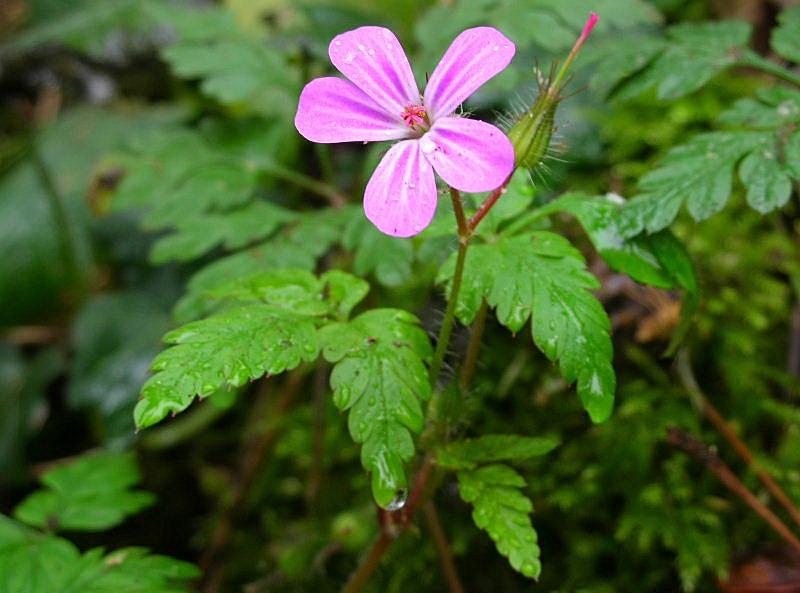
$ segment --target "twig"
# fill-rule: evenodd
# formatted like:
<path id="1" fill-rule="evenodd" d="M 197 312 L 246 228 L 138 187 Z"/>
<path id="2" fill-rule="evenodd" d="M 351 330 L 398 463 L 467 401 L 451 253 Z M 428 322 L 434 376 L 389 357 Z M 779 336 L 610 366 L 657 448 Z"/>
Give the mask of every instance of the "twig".
<path id="1" fill-rule="evenodd" d="M 763 468 L 747 445 L 739 438 L 731 425 L 711 403 L 700 388 L 692 370 L 688 351 L 684 349 L 678 353 L 676 364 L 678 375 L 684 387 L 695 405 L 721 434 L 734 450 L 753 470 L 758 478 L 777 501 L 789 514 L 796 525 L 800 526 L 800 511 L 785 492 L 775 481 L 769 473 Z"/>
<path id="2" fill-rule="evenodd" d="M 443 572 L 448 583 L 451 593 L 464 593 L 464 588 L 461 583 L 453 558 L 452 553 L 433 501 L 430 500 L 424 504 L 422 509 L 429 529 L 439 556 Z"/>
<path id="3" fill-rule="evenodd" d="M 243 456 L 234 488 L 231 502 L 214 529 L 209 545 L 199 563 L 204 575 L 200 590 L 206 593 L 216 593 L 220 588 L 225 568 L 216 562 L 219 555 L 228 544 L 235 522 L 243 510 L 250 488 L 272 444 L 280 433 L 281 425 L 277 421 L 289 408 L 300 389 L 304 378 L 302 370 L 298 369 L 288 375 L 281 385 L 280 397 L 273 407 L 269 405 L 272 393 L 272 383 L 268 380 L 263 380 L 251 417 L 251 426 L 258 432 L 244 446 Z M 260 426 L 266 416 L 270 418 L 267 427 Z M 251 430 L 246 430 L 245 434 L 252 434 Z"/>
<path id="4" fill-rule="evenodd" d="M 689 434 L 677 428 L 668 428 L 667 443 L 688 454 L 707 467 L 724 485 L 741 499 L 768 524 L 788 543 L 798 552 L 800 552 L 800 541 L 783 522 L 752 493 L 717 455 L 712 449 Z"/>

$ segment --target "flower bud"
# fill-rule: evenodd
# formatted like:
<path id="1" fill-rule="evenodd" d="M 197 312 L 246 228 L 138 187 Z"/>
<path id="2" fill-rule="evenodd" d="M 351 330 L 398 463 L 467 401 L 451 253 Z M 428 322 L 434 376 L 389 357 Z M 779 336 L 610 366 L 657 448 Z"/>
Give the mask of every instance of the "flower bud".
<path id="1" fill-rule="evenodd" d="M 565 83 L 565 75 L 597 21 L 599 16 L 592 12 L 581 34 L 564 63 L 554 78 L 549 79 L 541 86 L 539 95 L 531 107 L 517 119 L 510 129 L 507 134 L 515 149 L 515 166 L 520 167 L 534 168 L 540 165 L 547 153 L 554 129 L 554 119 L 556 110 L 561 99 L 560 93 Z"/>

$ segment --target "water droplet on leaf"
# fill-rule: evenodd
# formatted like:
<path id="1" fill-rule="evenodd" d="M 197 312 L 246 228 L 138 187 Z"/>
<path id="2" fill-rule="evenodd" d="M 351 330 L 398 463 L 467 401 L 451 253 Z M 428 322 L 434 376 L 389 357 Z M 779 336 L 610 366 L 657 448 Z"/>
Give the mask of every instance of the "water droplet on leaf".
<path id="1" fill-rule="evenodd" d="M 404 507 L 407 501 L 408 491 L 405 489 L 401 489 L 396 492 L 395 496 L 385 507 L 386 510 L 391 511 L 398 511 Z"/>

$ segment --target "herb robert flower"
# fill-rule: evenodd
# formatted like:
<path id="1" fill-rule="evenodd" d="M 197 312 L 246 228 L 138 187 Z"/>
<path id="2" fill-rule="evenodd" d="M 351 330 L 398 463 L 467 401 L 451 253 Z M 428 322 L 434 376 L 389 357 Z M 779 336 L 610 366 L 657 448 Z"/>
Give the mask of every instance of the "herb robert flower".
<path id="1" fill-rule="evenodd" d="M 348 80 L 335 77 L 318 78 L 307 84 L 301 94 L 295 121 L 298 131 L 310 141 L 321 143 L 400 140 L 387 151 L 367 185 L 364 198 L 365 214 L 383 233 L 400 237 L 414 236 L 428 226 L 434 216 L 438 196 L 433 170 L 453 188 L 467 192 L 489 191 L 501 186 L 513 171 L 515 158 L 513 145 L 499 128 L 485 122 L 454 115 L 456 108 L 487 81 L 503 70 L 515 55 L 515 45 L 495 28 L 479 27 L 466 30 L 456 37 L 431 75 L 423 96 L 419 91 L 404 50 L 394 34 L 386 28 L 368 26 L 346 32 L 334 38 L 329 47 L 330 60 Z"/>

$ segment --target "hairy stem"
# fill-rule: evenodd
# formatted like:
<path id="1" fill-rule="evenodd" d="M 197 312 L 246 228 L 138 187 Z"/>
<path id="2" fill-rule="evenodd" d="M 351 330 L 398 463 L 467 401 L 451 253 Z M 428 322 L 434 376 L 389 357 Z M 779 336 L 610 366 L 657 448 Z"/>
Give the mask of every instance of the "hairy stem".
<path id="1" fill-rule="evenodd" d="M 474 215 L 469 219 L 468 224 L 469 229 L 471 232 L 475 230 L 478 225 L 488 213 L 495 204 L 506 191 L 507 186 L 513 175 L 513 170 L 512 172 L 502 185 L 495 189 L 478 209 Z"/>
<path id="2" fill-rule="evenodd" d="M 703 464 L 730 490 L 742 500 L 756 513 L 797 552 L 800 552 L 800 541 L 784 523 L 749 490 L 711 448 L 689 434 L 676 428 L 670 428 L 668 432 L 668 441 L 671 445 L 688 454 Z"/>
<path id="3" fill-rule="evenodd" d="M 722 435 L 734 450 L 753 470 L 758 478 L 776 500 L 788 513 L 796 525 L 800 527 L 800 511 L 781 487 L 777 484 L 773 478 L 759 463 L 750 449 L 736 433 L 731 425 L 708 399 L 699 387 L 692 369 L 688 351 L 683 348 L 677 358 L 677 371 L 682 384 L 695 405 L 701 412 Z"/>
<path id="4" fill-rule="evenodd" d="M 442 570 L 447 581 L 451 593 L 464 593 L 464 588 L 462 584 L 455 565 L 452 552 L 435 506 L 432 500 L 430 500 L 423 505 L 423 512 L 429 530 L 433 539 L 442 566 Z"/>
<path id="5" fill-rule="evenodd" d="M 430 368 L 429 376 L 431 385 L 435 386 L 447 351 L 455 320 L 455 312 L 460 292 L 463 277 L 465 261 L 471 235 L 466 219 L 459 190 L 451 189 L 451 197 L 458 226 L 459 241 L 456 264 L 452 283 L 444 318 L 438 336 L 436 348 Z"/>

